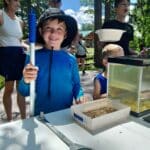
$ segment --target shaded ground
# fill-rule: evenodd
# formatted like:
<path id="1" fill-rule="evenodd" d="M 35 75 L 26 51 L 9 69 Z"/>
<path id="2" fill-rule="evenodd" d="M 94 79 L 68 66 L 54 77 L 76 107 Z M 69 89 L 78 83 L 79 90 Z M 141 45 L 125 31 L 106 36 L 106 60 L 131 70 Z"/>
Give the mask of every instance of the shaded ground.
<path id="1" fill-rule="evenodd" d="M 85 95 L 88 96 L 89 99 L 92 99 L 93 83 L 93 79 L 94 77 L 97 73 L 97 71 L 86 71 L 86 74 L 84 75 L 83 76 L 81 72 L 80 74 L 81 82 Z M 14 93 L 12 98 L 13 100 L 13 117 L 14 119 L 12 120 L 16 120 L 20 119 L 20 116 L 18 108 L 16 102 L 16 92 L 14 89 Z M 4 89 L 3 89 L 1 90 L 0 91 L 0 124 L 3 123 L 8 122 L 5 119 L 6 116 L 5 116 L 2 100 L 2 96 Z M 29 103 L 28 98 L 26 103 L 27 109 L 27 115 L 29 118 Z"/>

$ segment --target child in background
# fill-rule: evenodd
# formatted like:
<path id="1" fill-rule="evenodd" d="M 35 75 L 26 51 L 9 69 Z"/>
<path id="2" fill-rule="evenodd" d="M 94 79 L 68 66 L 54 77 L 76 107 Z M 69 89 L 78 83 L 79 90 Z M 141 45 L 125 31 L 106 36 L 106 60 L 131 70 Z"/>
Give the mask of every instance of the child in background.
<path id="1" fill-rule="evenodd" d="M 109 44 L 105 46 L 102 51 L 102 63 L 104 67 L 104 71 L 102 73 L 98 73 L 94 79 L 94 83 L 93 98 L 94 100 L 97 99 L 106 97 L 107 89 L 107 69 L 108 61 L 108 57 L 113 57 L 124 56 L 124 53 L 123 48 L 118 45 L 114 44 Z"/>
<path id="2" fill-rule="evenodd" d="M 43 45 L 43 48 L 39 49 L 35 54 L 36 66 L 31 65 L 29 60 L 27 60 L 27 64 L 23 71 L 23 78 L 19 85 L 19 89 L 20 93 L 24 96 L 29 96 L 29 90 L 31 81 L 36 80 L 36 88 L 35 109 L 34 115 L 38 115 L 42 112 L 47 113 L 63 109 L 68 108 L 73 104 L 73 98 L 77 104 L 85 101 L 85 98 L 83 96 L 83 91 L 80 84 L 80 79 L 79 75 L 77 62 L 75 57 L 67 52 L 67 50 L 61 47 L 70 47 L 70 46 L 78 31 L 77 27 L 77 23 L 73 17 L 64 14 L 60 9 L 54 8 L 48 8 L 42 15 L 39 20 L 37 27 L 37 39 L 39 43 Z"/>

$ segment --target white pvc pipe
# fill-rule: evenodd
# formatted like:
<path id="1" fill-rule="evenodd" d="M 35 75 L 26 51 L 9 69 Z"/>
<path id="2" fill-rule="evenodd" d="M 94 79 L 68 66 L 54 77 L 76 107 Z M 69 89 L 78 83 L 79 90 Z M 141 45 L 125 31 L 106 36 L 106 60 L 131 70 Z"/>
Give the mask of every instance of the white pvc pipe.
<path id="1" fill-rule="evenodd" d="M 35 81 L 32 81 L 30 84 L 30 116 L 34 116 L 34 112 L 35 102 Z M 30 63 L 33 65 L 35 65 L 35 43 L 30 43 Z"/>

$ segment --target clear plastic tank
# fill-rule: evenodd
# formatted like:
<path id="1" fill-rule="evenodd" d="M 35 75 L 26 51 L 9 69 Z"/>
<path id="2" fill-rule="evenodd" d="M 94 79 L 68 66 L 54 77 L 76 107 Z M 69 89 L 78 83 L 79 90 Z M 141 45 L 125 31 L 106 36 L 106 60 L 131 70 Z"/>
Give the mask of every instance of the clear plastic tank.
<path id="1" fill-rule="evenodd" d="M 150 112 L 150 59 L 145 59 L 133 57 L 128 57 L 124 56 L 124 57 L 113 58 L 109 58 L 108 71 L 108 98 L 112 99 L 113 100 L 119 100 L 123 103 L 131 107 L 131 114 L 135 115 L 136 116 L 141 116 L 149 112 Z"/>

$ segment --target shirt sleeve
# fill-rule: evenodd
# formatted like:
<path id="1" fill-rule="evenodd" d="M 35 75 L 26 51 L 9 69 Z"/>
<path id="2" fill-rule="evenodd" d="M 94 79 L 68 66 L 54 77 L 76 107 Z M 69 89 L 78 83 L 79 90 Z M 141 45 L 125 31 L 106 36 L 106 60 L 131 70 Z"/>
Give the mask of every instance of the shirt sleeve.
<path id="1" fill-rule="evenodd" d="M 18 92 L 19 91 L 21 95 L 25 96 L 29 96 L 30 86 L 30 84 L 25 83 L 23 77 L 22 78 L 19 82 L 18 88 Z M 26 58 L 25 65 L 29 63 L 30 59 L 30 58 L 28 55 Z"/>
<path id="2" fill-rule="evenodd" d="M 130 41 L 134 39 L 134 30 L 132 26 L 128 24 L 127 29 L 126 28 L 128 35 L 128 37 Z"/>
<path id="3" fill-rule="evenodd" d="M 29 96 L 30 86 L 30 84 L 27 84 L 25 83 L 23 78 L 22 78 L 19 83 L 18 90 L 19 91 L 21 95 L 25 96 Z"/>

